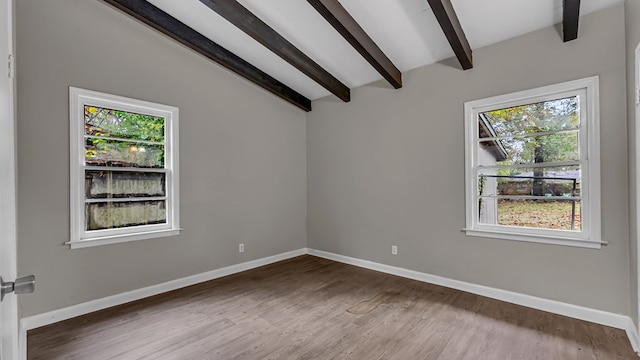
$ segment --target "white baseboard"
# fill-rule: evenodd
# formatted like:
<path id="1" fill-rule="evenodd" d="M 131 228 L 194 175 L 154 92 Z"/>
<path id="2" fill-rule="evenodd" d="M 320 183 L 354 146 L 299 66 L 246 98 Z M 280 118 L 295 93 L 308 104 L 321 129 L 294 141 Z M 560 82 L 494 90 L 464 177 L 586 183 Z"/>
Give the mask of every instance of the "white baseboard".
<path id="1" fill-rule="evenodd" d="M 627 317 L 627 324 L 625 328 L 625 331 L 629 340 L 634 351 L 640 355 L 640 337 L 638 333 L 638 329 L 636 325 L 630 317 Z"/>
<path id="2" fill-rule="evenodd" d="M 635 352 L 640 352 L 637 329 L 632 319 L 628 316 L 603 311 L 579 306 L 519 293 L 484 286 L 401 268 L 337 254 L 308 248 L 308 254 L 343 263 L 402 277 L 451 288 L 511 303 L 544 311 L 620 329 L 625 330 Z"/>
<path id="3" fill-rule="evenodd" d="M 451 288 L 519 305 L 625 330 L 634 351 L 640 352 L 640 340 L 636 326 L 629 316 L 622 315 L 541 298 L 524 294 L 493 288 L 406 269 L 313 249 L 304 248 L 292 251 L 235 265 L 123 293 L 24 318 L 20 319 L 20 351 L 22 359 L 26 359 L 26 331 L 36 328 L 126 303 L 241 272 L 287 259 L 306 254 L 402 277 Z"/>
<path id="4" fill-rule="evenodd" d="M 204 282 L 241 272 L 287 259 L 307 254 L 307 248 L 300 249 L 272 256 L 250 261 L 171 281 L 98 299 L 56 310 L 36 315 L 26 317 L 21 319 L 20 323 L 21 331 L 25 337 L 23 342 L 26 344 L 26 331 L 82 315 L 130 302 Z"/>

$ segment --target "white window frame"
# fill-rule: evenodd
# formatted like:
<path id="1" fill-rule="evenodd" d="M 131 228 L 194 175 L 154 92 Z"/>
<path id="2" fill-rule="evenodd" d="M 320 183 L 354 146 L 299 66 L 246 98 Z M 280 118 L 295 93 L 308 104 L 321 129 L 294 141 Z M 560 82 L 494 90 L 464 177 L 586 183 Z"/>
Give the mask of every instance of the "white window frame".
<path id="1" fill-rule="evenodd" d="M 73 87 L 69 87 L 70 115 L 70 239 L 67 243 L 71 249 L 103 245 L 176 235 L 180 234 L 179 213 L 178 139 L 178 108 L 171 106 L 134 99 Z M 165 165 L 163 170 L 166 174 L 165 180 L 167 223 L 136 226 L 122 228 L 85 231 L 85 148 L 84 109 L 85 105 L 93 106 L 165 118 Z M 121 168 L 105 168 L 121 172 Z M 149 169 L 137 169 L 144 171 Z"/>
<path id="2" fill-rule="evenodd" d="M 599 76 L 586 78 L 508 94 L 466 102 L 464 106 L 465 116 L 465 177 L 466 211 L 466 235 L 492 238 L 599 249 L 603 243 L 601 239 L 600 161 L 599 116 Z M 478 193 L 478 173 L 480 169 L 478 154 L 478 140 L 479 136 L 478 121 L 479 114 L 488 111 L 562 98 L 580 94 L 580 118 L 579 141 L 580 153 L 579 164 L 581 171 L 581 192 L 582 198 L 581 209 L 583 221 L 581 231 L 573 231 L 520 227 L 491 224 L 483 224 L 479 222 Z"/>

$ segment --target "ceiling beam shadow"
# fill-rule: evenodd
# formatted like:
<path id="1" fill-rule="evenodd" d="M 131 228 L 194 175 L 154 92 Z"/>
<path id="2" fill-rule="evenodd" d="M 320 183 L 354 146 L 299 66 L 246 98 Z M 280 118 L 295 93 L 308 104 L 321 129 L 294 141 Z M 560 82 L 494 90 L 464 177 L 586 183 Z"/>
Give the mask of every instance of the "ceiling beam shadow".
<path id="1" fill-rule="evenodd" d="M 463 69 L 466 70 L 473 68 L 472 55 L 472 50 L 469 44 L 452 5 L 450 0 L 427 0 L 443 31 L 453 50 Z"/>
<path id="2" fill-rule="evenodd" d="M 358 51 L 395 89 L 402 88 L 402 81 L 401 72 L 375 43 L 355 20 L 337 0 L 306 0 L 311 5 Z"/>
<path id="3" fill-rule="evenodd" d="M 563 0 L 563 41 L 566 42 L 577 39 L 578 35 L 578 28 L 580 8 L 580 0 Z"/>
<path id="4" fill-rule="evenodd" d="M 311 100 L 257 68 L 238 56 L 214 42 L 148 2 L 141 0 L 103 0 L 108 3 L 155 29 L 219 64 L 290 103 L 306 111 L 311 111 Z"/>
<path id="5" fill-rule="evenodd" d="M 199 0 L 204 4 L 241 30 L 263 45 L 342 100 L 346 102 L 350 101 L 350 89 L 333 76 L 274 30 L 235 0 Z"/>

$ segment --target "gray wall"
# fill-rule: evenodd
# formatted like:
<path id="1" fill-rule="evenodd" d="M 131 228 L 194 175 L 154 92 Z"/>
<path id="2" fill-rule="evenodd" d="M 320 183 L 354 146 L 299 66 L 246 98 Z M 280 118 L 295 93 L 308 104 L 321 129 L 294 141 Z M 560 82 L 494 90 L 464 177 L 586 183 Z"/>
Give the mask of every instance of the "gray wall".
<path id="1" fill-rule="evenodd" d="M 581 18 L 580 37 L 575 41 L 564 44 L 556 28 L 548 28 L 474 51 L 474 69 L 464 72 L 453 59 L 404 73 L 404 87 L 396 92 L 382 82 L 353 90 L 351 103 L 346 104 L 328 98 L 314 102 L 314 111 L 307 116 L 308 196 L 308 241 L 309 247 L 460 280 L 622 314 L 629 314 L 629 248 L 626 92 L 624 8 L 620 5 Z M 467 237 L 461 230 L 465 225 L 463 105 L 466 101 L 575 79 L 600 75 L 603 237 L 611 244 L 601 250 L 595 250 L 482 238 Z M 399 246 L 397 257 L 389 254 L 392 243 Z"/>
<path id="2" fill-rule="evenodd" d="M 306 174 L 305 113 L 264 91 L 98 0 L 58 0 L 54 1 L 16 0 L 18 131 L 18 266 L 21 274 L 36 273 L 38 280 L 37 294 L 22 297 L 24 317 L 214 269 L 299 248 L 306 246 Z M 74 86 L 178 106 L 180 110 L 181 219 L 184 230 L 181 236 L 75 250 L 62 244 L 69 240 L 68 86 Z M 240 242 L 246 243 L 246 252 L 240 255 L 237 249 Z"/>
<path id="3" fill-rule="evenodd" d="M 630 206 L 629 210 L 630 222 L 630 292 L 631 316 L 638 325 L 638 266 L 637 249 L 636 192 L 636 152 L 637 140 L 635 135 L 636 109 L 634 97 L 635 81 L 635 50 L 640 42 L 640 0 L 627 0 L 625 3 L 625 16 L 627 48 L 627 64 L 628 112 L 629 146 L 629 172 Z"/>
<path id="4" fill-rule="evenodd" d="M 555 28 L 545 29 L 475 51 L 475 69 L 463 73 L 454 59 L 405 73 L 405 88 L 396 91 L 380 82 L 354 90 L 351 104 L 330 98 L 314 102 L 314 111 L 308 115 L 128 17 L 98 0 L 16 1 L 17 70 L 18 74 L 18 272 L 38 275 L 38 293 L 22 297 L 23 317 L 306 246 L 319 249 L 462 280 L 637 317 L 629 302 L 635 302 L 636 270 L 629 277 L 629 261 L 635 266 L 635 241 L 629 244 L 629 195 L 627 144 L 620 135 L 633 125 L 633 114 L 626 115 L 625 88 L 625 61 L 632 60 L 634 43 L 640 42 L 640 1 L 626 0 L 627 56 L 625 60 L 624 13 L 621 5 L 582 18 L 578 40 L 563 45 Z M 604 239 L 612 243 L 602 251 L 467 237 L 460 231 L 464 226 L 464 154 L 462 104 L 466 101 L 593 75 L 601 76 L 603 220 Z M 69 251 L 63 243 L 68 240 L 68 86 L 76 86 L 180 107 L 182 236 Z M 390 256 L 390 244 L 399 245 L 399 256 Z M 239 242 L 246 243 L 247 253 L 237 254 Z"/>

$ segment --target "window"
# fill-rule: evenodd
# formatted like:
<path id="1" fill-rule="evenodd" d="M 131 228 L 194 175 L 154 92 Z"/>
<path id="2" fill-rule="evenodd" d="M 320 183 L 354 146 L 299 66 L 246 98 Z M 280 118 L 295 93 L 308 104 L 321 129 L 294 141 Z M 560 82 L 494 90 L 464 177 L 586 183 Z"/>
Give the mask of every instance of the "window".
<path id="1" fill-rule="evenodd" d="M 554 244 L 597 248 L 601 247 L 600 224 L 599 140 L 598 77 L 583 79 L 465 103 L 466 159 L 466 235 Z"/>
<path id="2" fill-rule="evenodd" d="M 70 182 L 71 238 L 68 243 L 72 248 L 76 248 L 175 235 L 179 234 L 178 181 L 178 108 L 70 87 Z"/>

